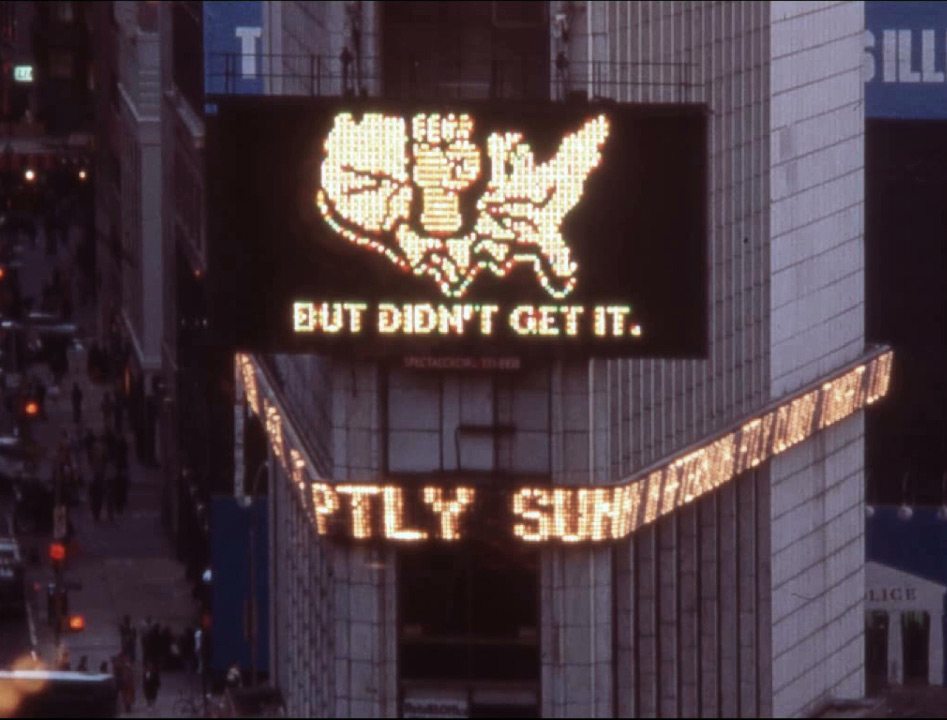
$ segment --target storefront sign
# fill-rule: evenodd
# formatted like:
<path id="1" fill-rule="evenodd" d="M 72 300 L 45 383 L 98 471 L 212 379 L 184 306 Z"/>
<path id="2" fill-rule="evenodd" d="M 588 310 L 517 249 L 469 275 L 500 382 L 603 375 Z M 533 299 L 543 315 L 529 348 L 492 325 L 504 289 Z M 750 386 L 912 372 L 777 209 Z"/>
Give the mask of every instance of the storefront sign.
<path id="1" fill-rule="evenodd" d="M 534 486 L 499 489 L 468 484 L 335 482 L 315 476 L 290 425 L 284 421 L 272 389 L 250 355 L 237 355 L 238 375 L 243 381 L 243 391 L 253 411 L 263 414 L 273 456 L 295 486 L 298 498 L 318 534 L 351 539 L 414 542 L 433 540 L 452 542 L 474 535 L 499 529 L 526 543 L 556 542 L 570 544 L 618 540 L 710 492 L 878 400 L 888 392 L 893 355 L 889 350 L 875 353 L 864 362 L 839 373 L 819 385 L 781 400 L 755 417 L 698 446 L 683 451 L 668 462 L 642 471 L 621 483 L 609 486 Z"/>
<path id="2" fill-rule="evenodd" d="M 298 102 L 221 97 L 208 121 L 209 237 L 214 331 L 220 340 L 248 350 L 365 352 L 378 355 L 648 355 L 701 357 L 706 353 L 706 113 L 702 106 L 463 104 L 439 107 L 335 99 Z"/>
<path id="3" fill-rule="evenodd" d="M 909 602 L 917 600 L 917 589 L 913 587 L 874 587 L 868 589 L 866 593 L 866 600 L 871 603 L 897 603 L 907 601 Z"/>

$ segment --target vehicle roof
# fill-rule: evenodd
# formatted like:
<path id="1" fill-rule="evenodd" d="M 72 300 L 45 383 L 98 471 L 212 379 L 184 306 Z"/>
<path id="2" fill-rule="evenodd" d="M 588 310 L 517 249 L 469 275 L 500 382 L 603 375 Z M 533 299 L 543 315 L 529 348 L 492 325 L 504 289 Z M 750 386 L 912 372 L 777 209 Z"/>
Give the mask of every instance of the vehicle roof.
<path id="1" fill-rule="evenodd" d="M 56 680 L 86 682 L 100 682 L 113 679 L 111 675 L 106 673 L 74 671 L 46 670 L 0 670 L 0 680 L 6 679 L 39 680 Z"/>

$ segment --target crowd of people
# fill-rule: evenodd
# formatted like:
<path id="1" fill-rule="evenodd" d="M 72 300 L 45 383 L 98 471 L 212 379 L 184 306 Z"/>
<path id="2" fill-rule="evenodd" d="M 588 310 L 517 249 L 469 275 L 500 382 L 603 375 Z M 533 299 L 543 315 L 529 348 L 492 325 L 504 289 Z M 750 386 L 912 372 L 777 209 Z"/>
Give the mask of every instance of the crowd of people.
<path id="1" fill-rule="evenodd" d="M 175 633 L 168 625 L 162 625 L 148 617 L 141 621 L 140 628 L 134 625 L 129 614 L 125 615 L 118 627 L 121 650 L 107 661 L 102 661 L 97 669 L 100 674 L 113 674 L 120 697 L 127 713 L 133 709 L 136 697 L 135 669 L 137 663 L 139 643 L 141 648 L 142 674 L 142 690 L 147 706 L 153 706 L 161 686 L 161 675 L 165 672 L 182 672 L 199 673 L 203 672 L 202 649 L 202 629 L 187 627 L 180 633 Z M 73 668 L 68 648 L 61 647 L 56 669 L 90 672 L 88 656 L 82 656 L 77 666 Z"/>

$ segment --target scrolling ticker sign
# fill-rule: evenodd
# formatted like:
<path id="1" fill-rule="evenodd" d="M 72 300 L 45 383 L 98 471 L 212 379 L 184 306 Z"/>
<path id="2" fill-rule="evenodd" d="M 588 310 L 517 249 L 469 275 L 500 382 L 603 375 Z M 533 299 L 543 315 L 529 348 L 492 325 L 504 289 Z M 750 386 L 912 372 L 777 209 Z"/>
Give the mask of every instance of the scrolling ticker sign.
<path id="1" fill-rule="evenodd" d="M 380 356 L 424 353 L 432 355 L 629 356 L 702 357 L 707 349 L 706 226 L 707 115 L 703 106 L 675 105 L 460 103 L 439 106 L 375 101 L 220 98 L 207 120 L 208 224 L 212 329 L 217 340 L 243 350 L 295 352 L 324 351 Z"/>

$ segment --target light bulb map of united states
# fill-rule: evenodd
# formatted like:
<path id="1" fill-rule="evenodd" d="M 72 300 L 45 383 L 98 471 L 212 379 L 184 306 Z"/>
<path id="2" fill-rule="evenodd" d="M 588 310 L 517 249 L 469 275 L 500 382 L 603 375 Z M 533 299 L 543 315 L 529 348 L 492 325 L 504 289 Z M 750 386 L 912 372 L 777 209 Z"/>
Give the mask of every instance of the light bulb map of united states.
<path id="1" fill-rule="evenodd" d="M 513 486 L 503 490 L 460 483 L 357 483 L 321 478 L 314 470 L 263 369 L 250 355 L 238 354 L 235 367 L 238 389 L 252 411 L 264 419 L 272 454 L 292 485 L 297 501 L 318 534 L 342 539 L 404 543 L 428 541 L 456 542 L 472 536 L 483 514 L 491 513 L 492 527 L 505 525 L 508 535 L 524 543 L 597 543 L 621 540 L 643 527 L 717 489 L 736 478 L 882 399 L 888 392 L 893 364 L 893 351 L 882 347 L 867 353 L 861 360 L 798 392 L 782 398 L 742 422 L 618 483 L 592 486 Z"/>
<path id="2" fill-rule="evenodd" d="M 487 160 L 482 162 L 480 149 L 472 141 L 473 119 L 469 114 L 417 114 L 411 120 L 409 138 L 406 119 L 371 112 L 356 122 L 350 113 L 339 114 L 326 142 L 321 174 L 322 185 L 315 199 L 322 215 L 339 236 L 383 255 L 401 270 L 432 278 L 445 297 L 461 298 L 480 273 L 488 271 L 502 278 L 518 263 L 530 264 L 544 290 L 553 298 L 564 298 L 574 289 L 579 269 L 561 232 L 562 219 L 580 201 L 587 176 L 598 166 L 609 131 L 608 119 L 601 114 L 563 138 L 554 157 L 543 163 L 537 162 L 532 149 L 519 132 L 491 133 L 487 139 Z M 485 169 L 490 173 L 486 189 L 476 204 L 477 214 L 473 230 L 461 234 L 460 193 L 473 184 Z M 420 233 L 410 227 L 412 201 L 417 194 L 421 197 Z"/>

